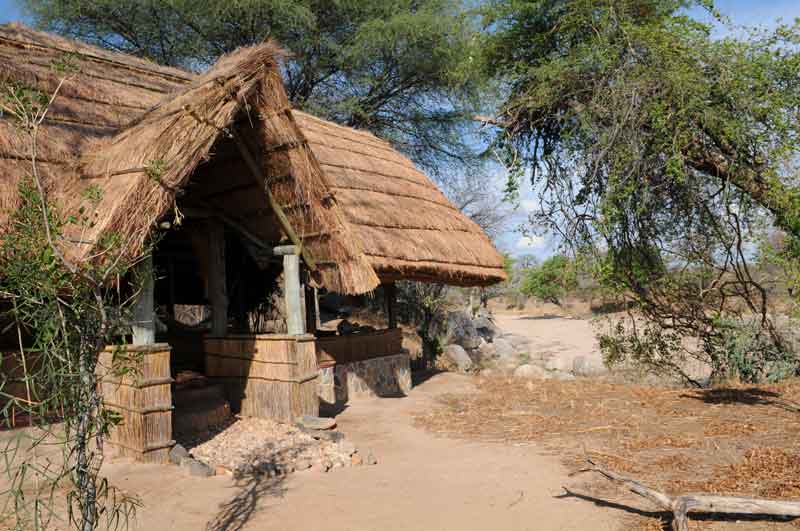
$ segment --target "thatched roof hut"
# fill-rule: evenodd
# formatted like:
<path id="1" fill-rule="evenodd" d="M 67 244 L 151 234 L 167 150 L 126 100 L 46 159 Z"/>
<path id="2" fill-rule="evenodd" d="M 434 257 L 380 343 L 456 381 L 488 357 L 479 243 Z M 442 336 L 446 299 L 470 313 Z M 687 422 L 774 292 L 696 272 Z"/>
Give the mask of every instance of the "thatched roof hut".
<path id="1" fill-rule="evenodd" d="M 307 262 L 313 262 L 318 283 L 335 292 L 362 293 L 374 289 L 380 282 L 407 279 L 444 282 L 459 285 L 487 285 L 504 279 L 502 258 L 480 228 L 457 210 L 422 172 L 385 142 L 368 133 L 333 124 L 291 109 L 279 73 L 282 50 L 271 42 L 239 50 L 222 58 L 205 75 L 195 75 L 12 24 L 0 26 L 0 83 L 13 83 L 49 94 L 60 88 L 39 135 L 38 160 L 48 191 L 72 208 L 82 199 L 81 191 L 94 185 L 103 193 L 99 205 L 93 205 L 94 227 L 78 241 L 69 242 L 69 253 L 78 258 L 87 257 L 104 234 L 120 235 L 131 255 L 139 251 L 156 223 L 168 216 L 185 195 L 185 206 L 220 210 L 255 241 L 280 241 L 281 212 L 301 240 Z M 17 181 L 29 171 L 28 146 L 7 115 L 0 115 L 0 224 L 15 207 Z M 255 179 L 252 165 L 241 158 L 241 142 L 252 155 L 260 177 Z"/>

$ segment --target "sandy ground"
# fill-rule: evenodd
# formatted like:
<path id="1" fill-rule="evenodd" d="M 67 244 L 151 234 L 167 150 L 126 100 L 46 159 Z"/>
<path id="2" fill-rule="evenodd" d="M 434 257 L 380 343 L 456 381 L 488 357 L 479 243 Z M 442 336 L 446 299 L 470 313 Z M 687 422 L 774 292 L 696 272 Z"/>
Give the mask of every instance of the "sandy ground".
<path id="1" fill-rule="evenodd" d="M 549 352 L 554 354 L 560 363 L 560 369 L 568 371 L 572 370 L 572 362 L 576 356 L 585 356 L 597 366 L 602 366 L 602 356 L 590 321 L 583 319 L 577 319 L 548 315 L 540 316 L 515 313 L 498 313 L 494 317 L 495 323 L 505 332 L 521 335 L 528 339 L 531 353 Z"/>
<path id="2" fill-rule="evenodd" d="M 232 478 L 222 476 L 204 479 L 186 477 L 174 466 L 143 466 L 124 462 L 109 464 L 105 470 L 111 482 L 140 497 L 144 505 L 135 528 L 141 530 L 197 530 L 228 531 L 251 530 L 415 530 L 604 530 L 618 529 L 614 514 L 584 501 L 560 497 L 561 486 L 573 483 L 556 457 L 543 455 L 536 447 L 478 443 L 440 438 L 412 426 L 412 414 L 431 407 L 440 393 L 472 391 L 471 377 L 439 373 L 416 387 L 409 397 L 398 399 L 363 399 L 354 401 L 337 418 L 340 428 L 363 452 L 372 451 L 379 460 L 379 465 L 339 469 L 327 474 L 307 471 L 292 474 L 283 483 L 253 478 L 236 483 Z"/>

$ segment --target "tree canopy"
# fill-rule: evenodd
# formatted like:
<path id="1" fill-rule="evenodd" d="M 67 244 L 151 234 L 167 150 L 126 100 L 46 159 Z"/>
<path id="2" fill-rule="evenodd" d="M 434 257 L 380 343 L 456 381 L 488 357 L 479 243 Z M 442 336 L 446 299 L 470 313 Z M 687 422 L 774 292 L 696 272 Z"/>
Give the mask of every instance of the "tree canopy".
<path id="1" fill-rule="evenodd" d="M 516 170 L 516 181 L 529 174 L 542 206 L 534 221 L 560 234 L 573 251 L 591 255 L 600 279 L 636 300 L 649 325 L 651 345 L 635 344 L 636 348 L 669 344 L 669 349 L 683 349 L 676 338 L 688 335 L 702 338 L 696 351 L 716 362 L 726 341 L 723 320 L 736 316 L 756 316 L 763 334 L 780 344 L 767 303 L 765 290 L 750 272 L 755 239 L 773 226 L 786 231 L 793 243 L 800 234 L 800 196 L 797 149 L 800 101 L 800 25 L 781 26 L 774 31 L 753 31 L 742 37 L 711 38 L 710 27 L 690 17 L 686 10 L 697 5 L 714 13 L 711 1 L 673 0 L 495 0 L 485 8 L 487 66 L 508 88 L 496 121 L 501 126 L 497 141 Z"/>
<path id="2" fill-rule="evenodd" d="M 461 167 L 477 164 L 476 152 L 466 139 L 474 129 L 471 119 L 482 72 L 478 66 L 476 24 L 465 15 L 458 0 L 233 0 L 200 2 L 185 0 L 22 0 L 38 27 L 112 49 L 142 56 L 166 65 L 202 70 L 226 52 L 273 37 L 291 52 L 284 70 L 287 91 L 294 106 L 338 123 L 369 130 L 388 140 L 432 172 L 446 171 L 451 163 Z"/>

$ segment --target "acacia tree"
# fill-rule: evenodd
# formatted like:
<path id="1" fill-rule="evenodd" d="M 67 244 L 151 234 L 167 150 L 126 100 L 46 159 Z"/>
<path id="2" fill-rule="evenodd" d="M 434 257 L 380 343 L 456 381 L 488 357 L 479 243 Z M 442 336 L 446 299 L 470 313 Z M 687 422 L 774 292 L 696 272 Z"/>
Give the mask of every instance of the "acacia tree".
<path id="1" fill-rule="evenodd" d="M 616 358 L 633 357 L 655 366 L 680 367 L 680 356 L 691 355 L 710 362 L 717 376 L 730 372 L 730 338 L 744 327 L 756 330 L 747 351 L 756 352 L 764 370 L 787 355 L 786 340 L 776 329 L 765 289 L 751 273 L 752 244 L 766 226 L 786 231 L 790 243 L 783 249 L 797 261 L 800 244 L 800 196 L 797 149 L 800 102 L 800 25 L 713 40 L 708 26 L 691 18 L 686 10 L 696 5 L 713 12 L 712 0 L 494 0 L 485 8 L 487 67 L 504 82 L 508 92 L 493 124 L 499 127 L 498 142 L 515 171 L 515 182 L 529 174 L 542 206 L 533 221 L 559 234 L 574 253 L 590 256 L 604 285 L 634 299 L 647 325 L 620 327 L 621 334 L 605 338 L 606 353 Z M 687 348 L 683 337 L 697 337 L 696 348 Z"/>
<path id="2" fill-rule="evenodd" d="M 144 57 L 166 65 L 203 70 L 223 54 L 273 37 L 291 52 L 284 70 L 286 89 L 293 106 L 338 123 L 372 131 L 390 142 L 434 173 L 454 164 L 472 170 L 480 163 L 470 138 L 476 129 L 470 118 L 479 102 L 478 89 L 483 85 L 478 61 L 476 23 L 462 12 L 460 0 L 235 0 L 199 2 L 190 0 L 20 0 L 41 28 L 108 48 Z"/>
<path id="3" fill-rule="evenodd" d="M 79 262 L 64 253 L 70 229 L 82 235 L 90 231 L 92 222 L 88 213 L 101 199 L 98 189 L 89 187 L 84 194 L 86 208 L 66 213 L 53 198 L 41 174 L 38 157 L 41 126 L 59 90 L 50 96 L 14 80 L 0 82 L 0 116 L 14 123 L 23 142 L 18 157 L 25 172 L 19 183 L 19 205 L 0 233 L 0 317 L 5 335 L 10 332 L 16 337 L 18 350 L 4 367 L 19 367 L 10 374 L 0 374 L 1 424 L 13 428 L 19 420 L 28 426 L 5 440 L 0 471 L 4 475 L 1 514 L 12 512 L 11 522 L 18 529 L 47 529 L 51 524 L 66 525 L 82 531 L 93 531 L 104 521 L 110 529 L 126 523 L 136 507 L 136 501 L 116 491 L 99 475 L 104 455 L 103 441 L 109 430 L 120 421 L 119 416 L 105 407 L 99 384 L 101 379 L 112 371 L 117 378 L 133 370 L 137 360 L 120 349 L 114 351 L 112 367 L 101 367 L 99 361 L 102 350 L 121 343 L 130 329 L 131 292 L 111 288 L 112 281 L 126 277 L 134 262 L 117 250 L 124 248 L 112 235 L 93 243 L 93 255 Z M 23 384 L 24 393 L 11 388 L 14 379 Z M 60 71 L 64 66 L 53 64 L 53 68 Z"/>

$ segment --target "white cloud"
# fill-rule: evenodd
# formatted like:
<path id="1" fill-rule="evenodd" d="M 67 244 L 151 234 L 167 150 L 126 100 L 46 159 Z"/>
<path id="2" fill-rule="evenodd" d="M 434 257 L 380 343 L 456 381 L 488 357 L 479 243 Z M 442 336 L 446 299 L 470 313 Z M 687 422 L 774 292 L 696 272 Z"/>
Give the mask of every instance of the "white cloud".
<path id="1" fill-rule="evenodd" d="M 547 240 L 543 236 L 535 235 L 530 235 L 526 236 L 522 236 L 516 241 L 515 248 L 522 250 L 531 250 L 540 249 L 544 248 L 547 244 Z"/>

